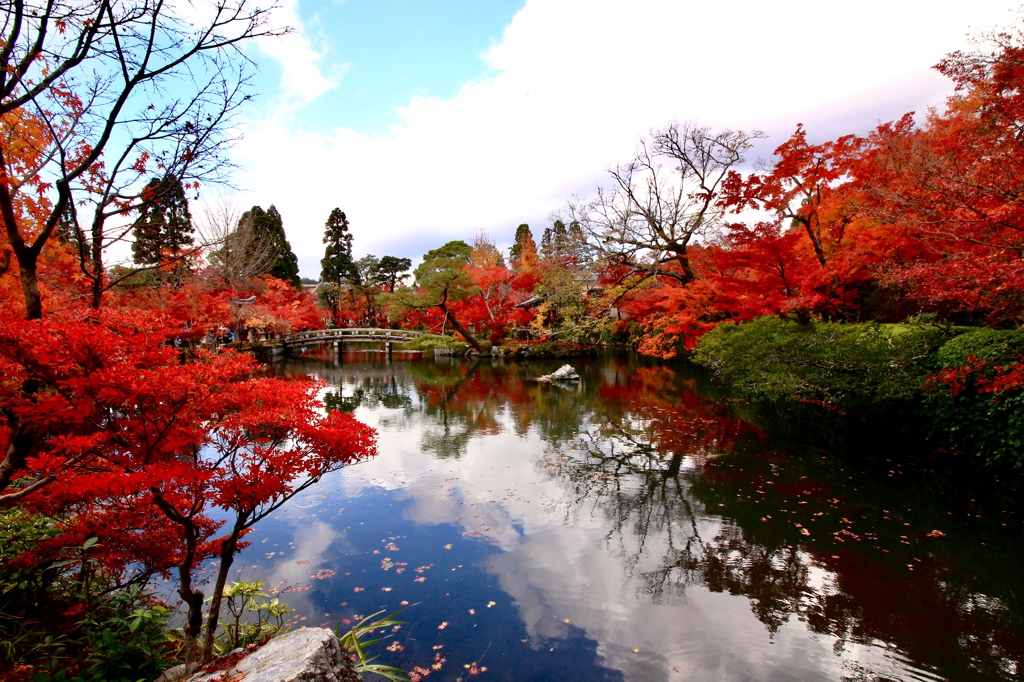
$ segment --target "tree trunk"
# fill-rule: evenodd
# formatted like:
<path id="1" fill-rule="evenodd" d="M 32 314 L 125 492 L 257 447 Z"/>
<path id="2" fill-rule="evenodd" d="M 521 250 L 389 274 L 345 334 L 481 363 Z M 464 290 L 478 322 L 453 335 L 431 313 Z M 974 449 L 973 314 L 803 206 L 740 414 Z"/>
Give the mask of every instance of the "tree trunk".
<path id="1" fill-rule="evenodd" d="M 214 589 L 211 598 L 211 604 L 207 619 L 205 636 L 201 662 L 205 664 L 212 660 L 215 637 L 224 590 L 229 570 L 232 564 L 237 548 L 237 542 L 242 528 L 236 525 L 229 536 L 222 541 L 220 555 L 220 564 Z"/>
<path id="2" fill-rule="evenodd" d="M 451 320 L 452 325 L 456 331 L 464 337 L 470 345 L 480 354 L 484 352 L 482 347 L 476 339 L 468 330 L 464 328 L 454 315 L 453 316 L 444 303 L 439 305 L 440 310 L 445 314 L 446 318 Z"/>

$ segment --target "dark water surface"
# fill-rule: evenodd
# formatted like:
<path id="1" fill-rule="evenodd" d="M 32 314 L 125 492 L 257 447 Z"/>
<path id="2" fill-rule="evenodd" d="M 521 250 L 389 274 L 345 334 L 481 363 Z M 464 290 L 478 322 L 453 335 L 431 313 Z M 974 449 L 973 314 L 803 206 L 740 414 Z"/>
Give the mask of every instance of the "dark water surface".
<path id="1" fill-rule="evenodd" d="M 1024 675 L 1022 539 L 1018 489 L 989 472 L 951 471 L 941 455 L 894 457 L 895 433 L 867 454 L 845 453 L 842 457 L 789 438 L 786 444 L 742 420 L 731 402 L 714 400 L 687 366 L 659 364 L 628 356 L 573 362 L 583 378 L 579 385 L 553 386 L 527 381 L 562 364 L 436 358 L 384 363 L 380 354 L 347 354 L 343 364 L 298 362 L 284 370 L 315 375 L 329 383 L 327 399 L 379 430 L 379 457 L 332 475 L 257 527 L 237 564 L 243 578 L 264 580 L 279 591 L 305 625 L 330 625 L 404 607 L 404 625 L 377 649 L 383 662 L 410 670 L 444 660 L 427 680 L 469 679 L 470 665 L 487 668 L 480 680 L 1001 680 Z"/>

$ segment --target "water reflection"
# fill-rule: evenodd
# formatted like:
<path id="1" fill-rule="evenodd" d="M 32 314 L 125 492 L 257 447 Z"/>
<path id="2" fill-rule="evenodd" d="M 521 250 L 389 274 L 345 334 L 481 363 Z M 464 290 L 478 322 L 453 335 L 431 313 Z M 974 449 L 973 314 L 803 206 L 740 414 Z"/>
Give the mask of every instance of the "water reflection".
<path id="1" fill-rule="evenodd" d="M 283 583 L 287 598 L 311 622 L 347 619 L 408 603 L 407 626 L 395 636 L 402 649 L 386 653 L 387 662 L 412 668 L 445 656 L 440 679 L 465 678 L 465 665 L 478 661 L 496 679 L 698 679 L 1015 679 L 1022 663 L 1021 528 L 1015 509 L 1001 507 L 1014 490 L 981 476 L 989 500 L 964 498 L 971 488 L 961 471 L 946 477 L 934 458 L 921 467 L 847 458 L 843 461 L 816 449 L 783 447 L 742 420 L 689 370 L 622 357 L 577 363 L 583 381 L 566 389 L 530 381 L 559 363 L 506 364 L 485 359 L 293 366 L 329 381 L 328 401 L 379 428 L 381 457 L 323 482 L 257 533 L 247 556 L 253 573 Z"/>

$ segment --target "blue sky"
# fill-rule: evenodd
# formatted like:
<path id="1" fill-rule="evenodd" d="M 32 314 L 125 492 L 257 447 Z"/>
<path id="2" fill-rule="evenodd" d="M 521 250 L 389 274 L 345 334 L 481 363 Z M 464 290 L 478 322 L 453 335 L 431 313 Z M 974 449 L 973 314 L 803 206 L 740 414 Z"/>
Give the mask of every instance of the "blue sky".
<path id="1" fill-rule="evenodd" d="M 300 3 L 296 12 L 313 40 L 342 75 L 340 85 L 313 102 L 297 116 L 296 123 L 313 128 L 345 127 L 364 135 L 386 134 L 388 127 L 401 122 L 396 110 L 416 96 L 454 97 L 464 82 L 494 74 L 481 59 L 483 52 L 500 39 L 504 28 L 523 5 L 523 0 L 450 0 L 443 2 L 408 0 L 347 0 L 338 2 Z M 259 82 L 262 89 L 272 92 L 283 71 L 278 63 L 263 61 Z"/>
<path id="2" fill-rule="evenodd" d="M 517 225 L 527 221 L 538 236 L 570 199 L 591 196 L 611 165 L 628 160 L 640 137 L 674 119 L 720 128 L 762 129 L 771 136 L 749 158 L 766 157 L 803 122 L 812 138 L 826 139 L 847 133 L 861 133 L 905 113 L 940 106 L 952 88 L 931 67 L 948 52 L 968 46 L 967 34 L 1021 22 L 1015 1 L 862 0 L 857 3 L 823 3 L 818 0 L 700 0 L 346 0 L 340 1 L 282 0 L 275 20 L 296 29 L 287 37 L 259 42 L 249 53 L 261 68 L 253 82 L 258 96 L 239 127 L 245 138 L 235 149 L 237 196 L 227 199 L 240 207 L 277 205 L 304 276 L 318 277 L 324 221 L 336 205 L 351 221 L 355 253 L 417 257 L 451 239 L 470 240 L 476 231 L 486 232 L 500 245 L 509 245 Z"/>

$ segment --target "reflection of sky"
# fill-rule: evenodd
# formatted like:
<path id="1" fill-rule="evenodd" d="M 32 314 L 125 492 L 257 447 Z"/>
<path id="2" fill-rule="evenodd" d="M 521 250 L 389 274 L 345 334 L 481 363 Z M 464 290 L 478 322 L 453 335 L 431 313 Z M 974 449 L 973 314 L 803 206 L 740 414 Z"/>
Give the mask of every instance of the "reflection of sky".
<path id="1" fill-rule="evenodd" d="M 534 426 L 519 437 L 509 413 L 498 414 L 498 434 L 470 436 L 461 457 L 436 458 L 422 452 L 423 433 L 438 428 L 434 420 L 418 410 L 418 398 L 400 373 L 398 383 L 413 395 L 412 409 L 356 408 L 356 417 L 379 430 L 379 457 L 330 476 L 257 527 L 237 565 L 245 576 L 295 590 L 281 595 L 310 626 L 401 607 L 402 600 L 413 604 L 402 616 L 409 624 L 395 636 L 407 649 L 383 661 L 400 666 L 427 665 L 440 645 L 451 680 L 470 662 L 480 660 L 496 679 L 761 680 L 837 679 L 862 669 L 899 678 L 915 672 L 882 647 L 847 644 L 843 658 L 833 653 L 834 638 L 809 632 L 800 620 L 790 619 L 773 635 L 752 615 L 750 599 L 692 584 L 681 594 L 653 596 L 639 576 L 657 569 L 666 545 L 694 536 L 710 541 L 727 522 L 704 514 L 663 528 L 653 524 L 639 536 L 629 519 L 614 533 L 599 506 L 575 500 L 569 487 L 542 464 L 551 447 Z M 812 568 L 814 587 L 826 587 L 832 579 L 828 570 Z"/>

